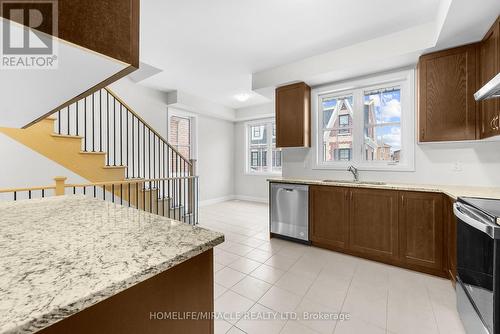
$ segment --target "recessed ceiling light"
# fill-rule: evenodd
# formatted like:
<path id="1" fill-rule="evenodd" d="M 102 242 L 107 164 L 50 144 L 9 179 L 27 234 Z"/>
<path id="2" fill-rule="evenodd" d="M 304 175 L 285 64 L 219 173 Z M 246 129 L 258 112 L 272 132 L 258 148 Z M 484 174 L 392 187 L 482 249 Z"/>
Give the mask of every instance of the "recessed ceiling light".
<path id="1" fill-rule="evenodd" d="M 240 102 L 244 102 L 248 100 L 250 98 L 250 94 L 244 93 L 240 93 L 242 94 L 237 94 L 233 97 Z"/>

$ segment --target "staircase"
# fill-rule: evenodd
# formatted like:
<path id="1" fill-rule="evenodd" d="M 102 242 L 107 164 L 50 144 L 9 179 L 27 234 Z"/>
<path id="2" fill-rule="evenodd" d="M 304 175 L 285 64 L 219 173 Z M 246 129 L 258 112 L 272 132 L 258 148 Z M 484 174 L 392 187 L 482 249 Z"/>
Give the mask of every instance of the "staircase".
<path id="1" fill-rule="evenodd" d="M 25 129 L 0 128 L 1 132 L 92 182 L 102 183 L 117 182 L 117 187 L 103 186 L 106 192 L 118 197 L 136 207 L 157 214 L 194 223 L 197 210 L 197 180 L 195 176 L 195 161 L 185 157 L 174 147 L 170 144 L 123 101 L 108 89 L 104 88 L 78 101 Z M 129 189 L 117 189 L 120 181 L 138 181 L 127 184 Z"/>

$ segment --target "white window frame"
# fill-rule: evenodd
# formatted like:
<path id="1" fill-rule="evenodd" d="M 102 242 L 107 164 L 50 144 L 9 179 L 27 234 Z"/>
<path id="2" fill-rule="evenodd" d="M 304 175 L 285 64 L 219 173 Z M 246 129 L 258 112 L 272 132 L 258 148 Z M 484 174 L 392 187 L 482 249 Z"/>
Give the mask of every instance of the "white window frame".
<path id="1" fill-rule="evenodd" d="M 272 128 L 273 128 L 270 124 L 275 124 L 275 118 L 265 118 L 256 120 L 248 121 L 244 123 L 245 129 L 245 175 L 270 176 L 278 176 L 282 175 L 282 172 L 264 171 L 266 172 L 258 171 L 252 171 L 250 167 L 250 138 L 252 135 L 250 130 L 251 126 L 267 124 L 268 137 L 267 138 L 267 150 L 266 161 L 272 170 L 272 139 Z M 283 166 L 283 153 L 282 154 L 281 158 L 282 168 Z"/>
<path id="2" fill-rule="evenodd" d="M 415 171 L 415 165 L 415 103 L 415 70 L 411 69 L 385 74 L 372 76 L 317 88 L 312 90 L 312 114 L 314 154 L 311 155 L 313 169 L 345 170 L 350 165 L 354 165 L 360 170 L 389 171 Z M 389 86 L 398 86 L 401 90 L 401 158 L 399 162 L 377 161 L 367 161 L 363 158 L 364 130 L 364 92 Z M 323 114 L 321 110 L 321 99 L 326 96 L 334 98 L 353 95 L 353 136 L 352 156 L 350 161 L 335 161 L 327 162 L 323 161 Z"/>
<path id="3" fill-rule="evenodd" d="M 170 121 L 172 116 L 182 118 L 186 118 L 190 120 L 190 140 L 191 144 L 190 151 L 190 157 L 186 157 L 190 160 L 197 160 L 198 152 L 198 140 L 197 142 L 198 137 L 197 132 L 198 116 L 193 113 L 181 110 L 176 109 L 168 108 L 167 113 L 167 140 L 169 137 L 170 133 Z"/>

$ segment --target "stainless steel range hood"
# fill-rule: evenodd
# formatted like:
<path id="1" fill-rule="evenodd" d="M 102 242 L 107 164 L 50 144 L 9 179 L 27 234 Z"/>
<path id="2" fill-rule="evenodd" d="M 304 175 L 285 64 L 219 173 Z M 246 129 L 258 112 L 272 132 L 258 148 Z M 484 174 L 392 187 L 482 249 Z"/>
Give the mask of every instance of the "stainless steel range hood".
<path id="1" fill-rule="evenodd" d="M 499 72 L 496 76 L 487 83 L 478 91 L 474 94 L 475 100 L 478 101 L 489 99 L 493 98 L 500 97 L 500 74 Z"/>

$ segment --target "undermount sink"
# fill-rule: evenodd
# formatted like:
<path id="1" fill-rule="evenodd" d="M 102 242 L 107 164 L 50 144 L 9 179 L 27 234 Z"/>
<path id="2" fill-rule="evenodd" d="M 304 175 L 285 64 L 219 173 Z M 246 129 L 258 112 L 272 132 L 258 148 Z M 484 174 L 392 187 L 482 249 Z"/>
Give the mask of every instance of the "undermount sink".
<path id="1" fill-rule="evenodd" d="M 322 182 L 329 183 L 344 183 L 355 184 L 359 184 L 364 185 L 362 184 L 371 185 L 383 185 L 387 184 L 385 182 L 375 181 L 364 181 L 346 180 L 322 180 Z"/>

